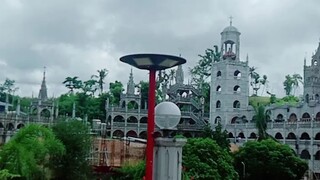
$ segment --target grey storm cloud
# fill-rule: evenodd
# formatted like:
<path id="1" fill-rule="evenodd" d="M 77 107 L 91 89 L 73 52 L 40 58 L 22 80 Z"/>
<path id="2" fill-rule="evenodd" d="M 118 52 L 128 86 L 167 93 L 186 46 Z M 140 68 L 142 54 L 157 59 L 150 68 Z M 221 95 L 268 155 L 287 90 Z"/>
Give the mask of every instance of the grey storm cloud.
<path id="1" fill-rule="evenodd" d="M 169 0 L 159 1 L 141 0 L 137 1 L 95 0 L 91 1 L 79 0 L 71 0 L 67 1 L 59 0 L 50 1 L 36 0 L 25 1 L 19 0 L 4 0 L 0 5 L 0 83 L 7 77 L 15 80 L 20 88 L 19 95 L 27 96 L 38 92 L 42 77 L 43 66 L 47 66 L 47 78 L 49 94 L 58 95 L 67 91 L 61 83 L 67 76 L 78 76 L 83 80 L 87 79 L 99 69 L 106 68 L 110 71 L 105 84 L 118 80 L 125 84 L 127 84 L 130 67 L 118 61 L 120 56 L 132 53 L 148 52 L 181 55 L 186 58 L 188 62 L 184 67 L 186 79 L 188 78 L 188 68 L 194 66 L 199 59 L 197 54 L 202 54 L 206 48 L 212 47 L 216 44 L 220 46 L 220 33 L 224 27 L 229 25 L 229 15 L 234 16 L 233 25 L 237 27 L 241 33 L 241 57 L 243 61 L 248 53 L 250 66 L 258 67 L 258 72 L 269 77 L 269 90 L 283 96 L 282 82 L 286 74 L 298 73 L 303 74 L 303 60 L 306 56 L 308 63 L 312 53 L 317 48 L 320 35 L 320 10 L 320 1 L 314 0 L 307 1 L 293 0 L 285 0 L 280 2 L 275 0 L 265 1 L 252 0 L 246 1 L 237 1 L 233 0 L 221 1 L 206 0 L 202 1 L 180 0 L 173 1 Z M 147 72 L 133 69 L 135 81 L 147 80 Z"/>

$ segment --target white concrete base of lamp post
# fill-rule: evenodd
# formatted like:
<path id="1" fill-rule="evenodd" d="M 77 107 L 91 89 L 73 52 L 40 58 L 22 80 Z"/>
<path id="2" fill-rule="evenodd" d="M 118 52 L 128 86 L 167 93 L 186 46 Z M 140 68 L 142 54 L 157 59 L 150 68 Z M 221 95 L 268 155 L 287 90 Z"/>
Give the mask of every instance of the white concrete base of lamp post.
<path id="1" fill-rule="evenodd" d="M 182 164 L 182 148 L 185 144 L 187 141 L 187 139 L 179 138 L 163 138 L 161 137 L 156 139 L 155 140 L 154 155 L 153 176 L 154 180 L 181 180 Z"/>

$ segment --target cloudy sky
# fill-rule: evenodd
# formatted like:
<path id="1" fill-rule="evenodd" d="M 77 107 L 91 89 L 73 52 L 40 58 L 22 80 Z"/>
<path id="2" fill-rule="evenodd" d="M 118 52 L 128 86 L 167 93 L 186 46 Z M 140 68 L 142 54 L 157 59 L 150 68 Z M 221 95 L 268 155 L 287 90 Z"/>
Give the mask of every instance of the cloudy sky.
<path id="1" fill-rule="evenodd" d="M 213 0 L 192 1 L 188 0 L 138 0 L 134 1 L 104 0 L 30 0 L 26 1 L 18 0 L 0 0 L 0 82 L 4 81 L 6 77 L 15 80 L 20 89 L 17 94 L 24 96 L 30 96 L 38 93 L 42 78 L 43 66 L 47 66 L 47 76 L 48 94 L 57 96 L 68 91 L 61 83 L 67 76 L 78 76 L 85 81 L 99 69 L 106 68 L 110 71 L 105 83 L 107 84 L 118 79 L 126 85 L 130 66 L 119 62 L 119 57 L 132 53 L 162 53 L 176 55 L 180 54 L 188 60 L 184 68 L 186 73 L 188 67 L 193 67 L 199 59 L 197 55 L 203 53 L 205 49 L 216 44 L 220 45 L 220 33 L 229 23 L 229 16 L 234 16 L 233 25 L 237 27 L 241 33 L 241 42 L 240 53 L 243 61 L 248 53 L 250 66 L 258 67 L 258 73 L 267 75 L 270 81 L 269 90 L 280 96 L 284 95 L 282 83 L 286 74 L 299 73 L 303 76 L 303 60 L 305 56 L 309 65 L 311 56 L 318 46 L 320 35 L 320 0 L 303 1 L 299 0 L 269 0 L 261 1 L 255 0 L 237 1 L 227 0 L 223 1 Z M 133 70 L 136 82 L 147 79 L 147 72 L 136 69 Z"/>

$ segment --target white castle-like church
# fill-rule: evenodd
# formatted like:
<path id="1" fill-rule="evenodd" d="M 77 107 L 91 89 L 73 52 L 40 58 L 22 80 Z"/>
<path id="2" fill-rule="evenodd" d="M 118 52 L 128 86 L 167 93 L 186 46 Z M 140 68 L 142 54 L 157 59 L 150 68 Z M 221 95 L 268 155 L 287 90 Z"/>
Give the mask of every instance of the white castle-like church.
<path id="1" fill-rule="evenodd" d="M 229 137 L 231 141 L 240 144 L 257 138 L 257 130 L 253 121 L 255 112 L 252 106 L 249 105 L 249 73 L 248 58 L 244 61 L 240 61 L 240 32 L 231 24 L 223 30 L 221 34 L 221 55 L 220 60 L 212 62 L 211 82 L 210 123 L 213 127 L 219 122 L 226 128 Z M 320 41 L 319 46 L 311 60 L 311 65 L 307 65 L 306 60 L 304 60 L 304 96 L 303 101 L 296 105 L 285 105 L 281 106 L 271 105 L 266 108 L 269 119 L 267 132 L 279 141 L 289 145 L 300 157 L 309 161 L 309 171 L 319 177 L 320 167 L 320 97 Z"/>

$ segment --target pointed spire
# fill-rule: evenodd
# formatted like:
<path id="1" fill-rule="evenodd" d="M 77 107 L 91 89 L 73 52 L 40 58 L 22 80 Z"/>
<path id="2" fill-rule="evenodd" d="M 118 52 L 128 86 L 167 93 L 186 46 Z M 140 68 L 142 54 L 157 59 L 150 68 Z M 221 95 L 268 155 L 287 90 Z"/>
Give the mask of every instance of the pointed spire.
<path id="1" fill-rule="evenodd" d="M 246 61 L 249 62 L 249 57 L 247 52 Z"/>
<path id="2" fill-rule="evenodd" d="M 38 97 L 39 99 L 44 101 L 48 99 L 47 93 L 46 80 L 46 67 L 44 67 L 43 78 L 41 86 Z"/>
<path id="3" fill-rule="evenodd" d="M 182 65 L 179 65 L 176 72 L 176 84 L 183 84 L 184 82 L 184 75 L 182 67 Z"/>
<path id="4" fill-rule="evenodd" d="M 133 76 L 132 67 L 131 70 L 128 83 L 127 86 L 127 94 L 134 95 L 135 89 L 135 84 L 134 83 Z"/>

